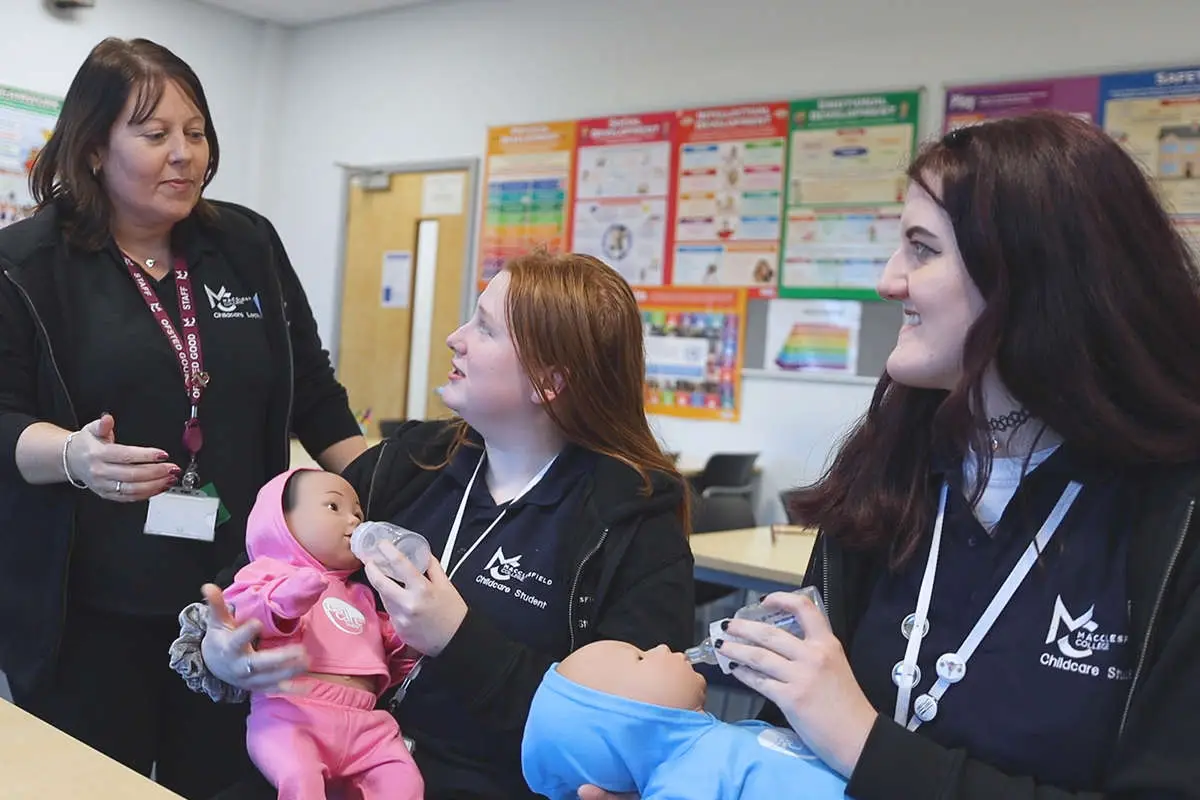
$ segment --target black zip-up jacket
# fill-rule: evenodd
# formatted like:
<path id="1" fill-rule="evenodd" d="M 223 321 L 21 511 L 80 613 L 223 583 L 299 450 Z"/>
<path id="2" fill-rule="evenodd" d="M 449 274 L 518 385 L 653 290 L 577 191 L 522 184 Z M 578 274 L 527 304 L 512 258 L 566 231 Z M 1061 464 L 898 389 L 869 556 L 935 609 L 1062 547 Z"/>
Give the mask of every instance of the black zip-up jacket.
<path id="1" fill-rule="evenodd" d="M 1200 466 L 1147 468 L 1139 475 L 1141 504 L 1131 536 L 1127 578 L 1135 672 L 1103 793 L 1076 793 L 1041 784 L 1026 776 L 1009 776 L 960 750 L 946 748 L 919 734 L 905 730 L 884 713 L 877 719 L 849 783 L 846 796 L 859 800 L 1090 800 L 1156 800 L 1200 798 L 1200 512 Z M 877 556 L 845 550 L 831 536 L 819 536 L 805 582 L 822 588 L 833 632 L 848 650 L 883 564 Z M 760 716 L 774 724 L 787 725 L 780 711 L 770 704 Z"/>
<path id="2" fill-rule="evenodd" d="M 684 487 L 661 473 L 652 473 L 653 492 L 647 497 L 641 476 L 615 459 L 601 456 L 593 473 L 584 477 L 587 484 L 572 522 L 560 529 L 560 574 L 572 575 L 568 614 L 559 623 L 569 628 L 571 651 L 598 639 L 618 639 L 646 649 L 665 643 L 676 651 L 692 645 L 694 610 L 693 558 L 677 514 Z M 462 688 L 468 709 L 519 741 L 534 693 L 553 659 L 503 635 L 484 616 L 469 610 L 458 632 L 438 657 L 439 669 Z M 408 422 L 390 438 L 363 454 L 343 474 L 359 493 L 367 519 L 389 520 L 414 502 L 439 474 L 422 466 L 443 463 L 451 440 L 451 428 L 444 422 Z"/>
<path id="3" fill-rule="evenodd" d="M 14 459 L 20 434 L 33 422 L 47 421 L 73 431 L 89 421 L 77 417 L 64 377 L 77 349 L 64 301 L 74 272 L 94 257 L 69 246 L 62 233 L 58 211 L 53 206 L 0 232 L 0 666 L 13 684 L 29 691 L 54 664 L 66 606 L 67 576 L 79 491 L 65 483 L 33 486 L 22 479 Z M 308 301 L 275 230 L 266 219 L 247 209 L 228 203 L 211 203 L 218 211 L 216 221 L 184 221 L 210 240 L 260 297 L 273 361 L 284 366 L 272 388 L 264 436 L 269 437 L 266 480 L 287 468 L 290 430 L 295 432 L 310 452 L 320 452 L 332 444 L 359 433 L 343 387 L 335 380 L 327 353 L 322 348 Z M 237 551 L 215 555 L 223 561 L 233 561 Z"/>
<path id="4" fill-rule="evenodd" d="M 561 537 L 559 573 L 572 575 L 568 613 L 558 623 L 569 629 L 571 651 L 600 639 L 620 639 L 646 650 L 663 643 L 678 651 L 693 644 L 694 597 L 693 556 L 677 514 L 685 486 L 661 473 L 651 473 L 653 489 L 647 496 L 642 478 L 632 469 L 614 459 L 601 456 L 593 472 L 583 477 L 586 487 L 570 523 L 555 533 Z M 468 710 L 500 732 L 496 759 L 501 759 L 521 739 L 534 693 L 554 659 L 506 636 L 481 614 L 469 609 L 462 625 L 437 659 L 442 675 L 459 687 Z M 453 431 L 445 421 L 408 421 L 391 436 L 356 459 L 342 474 L 358 493 L 367 519 L 389 520 L 414 503 L 435 480 L 440 471 L 428 468 L 445 463 Z M 243 797 L 272 797 L 264 780 L 242 787 Z M 226 587 L 246 560 L 245 554 L 215 582 Z M 519 763 L 494 765 L 519 774 Z M 428 797 L 442 796 L 437 787 L 427 784 Z"/>

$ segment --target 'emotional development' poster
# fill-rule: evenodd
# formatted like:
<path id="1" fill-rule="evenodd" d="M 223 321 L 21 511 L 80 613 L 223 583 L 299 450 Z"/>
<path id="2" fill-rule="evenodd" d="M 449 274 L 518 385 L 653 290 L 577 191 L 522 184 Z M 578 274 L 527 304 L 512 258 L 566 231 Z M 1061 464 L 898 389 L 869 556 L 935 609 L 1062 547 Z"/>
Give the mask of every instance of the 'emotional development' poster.
<path id="1" fill-rule="evenodd" d="M 877 299 L 875 288 L 885 265 L 900 243 L 900 213 L 907 183 L 905 172 L 915 148 L 920 94 L 916 92 L 824 98 L 794 102 L 791 106 L 791 142 L 788 176 L 787 224 L 780 294 L 785 297 Z"/>

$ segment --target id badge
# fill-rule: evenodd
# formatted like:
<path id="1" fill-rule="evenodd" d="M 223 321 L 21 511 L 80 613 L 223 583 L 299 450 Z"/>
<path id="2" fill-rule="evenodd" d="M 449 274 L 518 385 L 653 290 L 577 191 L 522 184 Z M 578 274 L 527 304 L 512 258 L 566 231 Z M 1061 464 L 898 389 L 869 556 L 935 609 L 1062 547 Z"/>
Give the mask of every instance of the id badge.
<path id="1" fill-rule="evenodd" d="M 210 542 L 214 541 L 220 502 L 218 498 L 210 496 L 201 491 L 174 488 L 151 498 L 144 530 L 145 534 Z"/>

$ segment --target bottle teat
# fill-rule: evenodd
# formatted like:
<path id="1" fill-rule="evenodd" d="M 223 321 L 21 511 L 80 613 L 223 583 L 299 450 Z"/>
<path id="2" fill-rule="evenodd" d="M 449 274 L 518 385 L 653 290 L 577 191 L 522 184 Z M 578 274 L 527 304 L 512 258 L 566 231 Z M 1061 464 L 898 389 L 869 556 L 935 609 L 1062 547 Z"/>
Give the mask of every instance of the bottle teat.
<path id="1" fill-rule="evenodd" d="M 686 649 L 684 653 L 690 665 L 705 664 L 714 665 L 718 664 L 717 655 L 711 637 L 706 639 L 697 645 Z"/>

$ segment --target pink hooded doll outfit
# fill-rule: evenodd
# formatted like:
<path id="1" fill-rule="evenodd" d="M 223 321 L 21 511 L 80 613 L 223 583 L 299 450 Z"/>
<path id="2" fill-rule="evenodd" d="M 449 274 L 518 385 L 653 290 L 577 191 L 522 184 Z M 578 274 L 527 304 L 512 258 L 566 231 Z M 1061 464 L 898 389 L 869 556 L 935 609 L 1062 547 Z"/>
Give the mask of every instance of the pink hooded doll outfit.
<path id="1" fill-rule="evenodd" d="M 278 790 L 280 800 L 325 800 L 327 783 L 354 785 L 365 800 L 423 798 L 424 783 L 391 713 L 376 709 L 379 693 L 401 681 L 416 661 L 402 656 L 404 646 L 385 613 L 377 611 L 374 594 L 366 585 L 346 582 L 352 572 L 331 570 L 309 554 L 295 539 L 284 520 L 283 499 L 286 483 L 297 470 L 290 470 L 273 478 L 260 490 L 247 522 L 246 551 L 252 562 L 239 571 L 226 595 L 239 622 L 257 618 L 263 625 L 260 649 L 299 643 L 306 648 L 312 672 L 376 677 L 379 690 L 375 693 L 312 678 L 295 679 L 290 693 L 253 693 L 247 728 L 247 751 L 258 768 Z"/>

